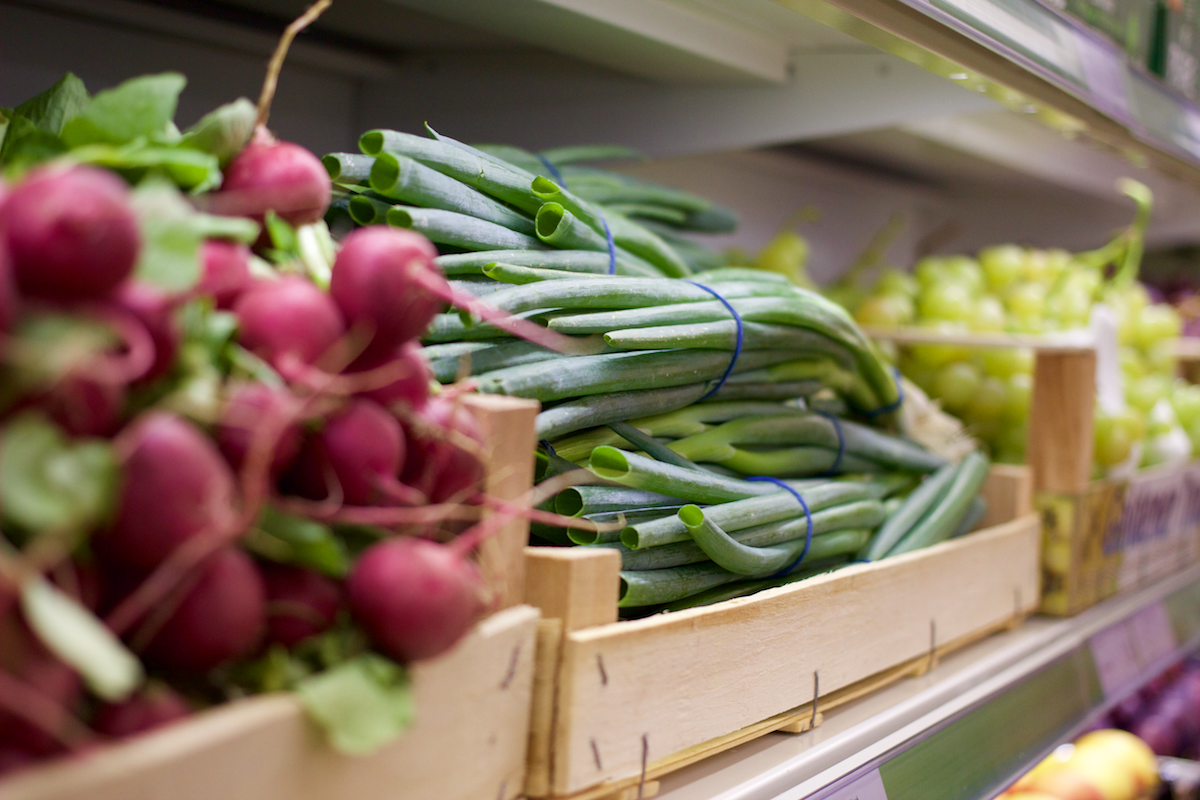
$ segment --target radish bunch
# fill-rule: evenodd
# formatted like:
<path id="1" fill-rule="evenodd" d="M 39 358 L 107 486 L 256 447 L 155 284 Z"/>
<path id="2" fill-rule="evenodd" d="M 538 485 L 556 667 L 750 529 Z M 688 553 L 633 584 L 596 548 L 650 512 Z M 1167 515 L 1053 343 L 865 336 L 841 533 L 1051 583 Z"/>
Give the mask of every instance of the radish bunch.
<path id="1" fill-rule="evenodd" d="M 466 547 L 445 544 L 478 513 L 481 441 L 475 421 L 450 395 L 431 396 L 430 372 L 416 339 L 445 304 L 447 284 L 434 265 L 435 247 L 412 230 L 375 228 L 349 234 L 332 260 L 328 290 L 266 232 L 253 245 L 212 233 L 196 244 L 195 277 L 185 289 L 155 281 L 150 236 L 127 175 L 73 162 L 67 157 L 27 169 L 0 190 L 0 584 L 0 773 L 103 740 L 133 735 L 187 716 L 195 708 L 253 691 L 290 687 L 343 661 L 368 653 L 402 662 L 437 656 L 453 646 L 485 611 L 488 598 Z M 219 214 L 277 225 L 323 225 L 331 188 L 322 163 L 298 145 L 276 141 L 262 125 L 244 148 L 225 162 L 223 186 L 192 198 L 198 221 L 219 232 Z M 28 613 L 24 589 L 45 580 L 121 641 L 151 675 L 151 683 L 107 697 L 82 679 L 89 671 L 57 653 Z"/>

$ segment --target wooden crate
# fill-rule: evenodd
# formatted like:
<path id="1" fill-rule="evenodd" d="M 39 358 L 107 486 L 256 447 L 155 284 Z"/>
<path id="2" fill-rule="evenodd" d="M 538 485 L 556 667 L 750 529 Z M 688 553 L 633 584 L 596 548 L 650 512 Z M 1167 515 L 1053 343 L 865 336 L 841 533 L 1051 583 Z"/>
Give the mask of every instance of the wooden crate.
<path id="1" fill-rule="evenodd" d="M 411 729 L 376 754 L 361 758 L 341 755 L 330 749 L 295 697 L 286 693 L 254 697 L 210 709 L 187 721 L 101 749 L 14 774 L 0 782 L 2 800 L 417 800 L 508 800 L 523 794 L 539 610 L 520 604 L 527 522 L 509 524 L 480 554 L 481 567 L 497 593 L 501 610 L 484 620 L 448 654 L 412 666 L 416 721 Z M 536 402 L 483 396 L 464 399 L 485 434 L 485 479 L 489 493 L 512 500 L 531 487 Z"/>
<path id="2" fill-rule="evenodd" d="M 1031 512 L 1028 469 L 1007 467 L 993 471 L 987 490 L 995 524 L 967 537 L 882 562 L 861 565 L 716 605 L 618 623 L 619 555 L 587 548 L 529 548 L 526 599 L 543 609 L 530 748 L 528 795 L 583 798 L 648 796 L 645 781 L 773 730 L 802 730 L 820 719 L 812 702 L 825 709 L 930 666 L 939 653 L 1018 622 L 1038 606 L 1040 518 Z"/>

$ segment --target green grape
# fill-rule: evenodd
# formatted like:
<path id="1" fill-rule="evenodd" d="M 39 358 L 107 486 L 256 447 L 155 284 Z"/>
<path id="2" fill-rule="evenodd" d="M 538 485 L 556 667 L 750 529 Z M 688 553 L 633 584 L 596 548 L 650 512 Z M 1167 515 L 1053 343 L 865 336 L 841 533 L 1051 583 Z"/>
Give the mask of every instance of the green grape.
<path id="1" fill-rule="evenodd" d="M 914 318 L 914 310 L 912 300 L 905 295 L 885 294 L 876 294 L 863 302 L 854 313 L 855 320 L 861 325 L 885 328 L 895 328 L 910 324 Z"/>
<path id="2" fill-rule="evenodd" d="M 1021 247 L 1009 244 L 989 247 L 981 250 L 978 256 L 988 287 L 992 292 L 1002 294 L 1019 279 L 1024 270 L 1025 254 Z"/>
<path id="3" fill-rule="evenodd" d="M 1025 459 L 1025 454 L 1028 435 L 1026 424 L 1011 424 L 1003 427 L 995 442 L 997 455 L 997 459 L 1007 463 L 1023 463 Z"/>
<path id="4" fill-rule="evenodd" d="M 923 289 L 934 287 L 949 279 L 950 273 L 945 263 L 945 259 L 937 256 L 928 256 L 918 261 L 914 269 L 914 276 L 919 286 Z"/>
<path id="5" fill-rule="evenodd" d="M 1134 444 L 1137 440 L 1130 426 L 1121 422 L 1121 415 L 1109 415 L 1097 408 L 1094 417 L 1093 433 L 1094 437 L 1094 461 L 1103 468 L 1111 468 L 1127 460 Z"/>
<path id="6" fill-rule="evenodd" d="M 1046 300 L 1045 312 L 1048 318 L 1057 322 L 1061 329 L 1068 329 L 1086 327 L 1088 322 L 1092 303 L 1090 296 L 1068 284 L 1060 290 L 1049 296 Z"/>
<path id="7" fill-rule="evenodd" d="M 1006 385 L 1006 397 L 1002 416 L 1006 420 L 1012 422 L 1024 422 L 1028 419 L 1033 383 L 1032 378 L 1029 374 L 1017 373 L 1007 378 Z"/>
<path id="8" fill-rule="evenodd" d="M 1069 251 L 1059 248 L 1053 248 L 1043 251 L 1043 256 L 1045 263 L 1046 278 L 1048 285 L 1052 285 L 1060 279 L 1064 272 L 1072 266 L 1073 256 Z"/>
<path id="9" fill-rule="evenodd" d="M 1128 404 L 1144 414 L 1149 414 L 1159 400 L 1168 399 L 1171 391 L 1171 381 L 1163 376 L 1152 373 L 1128 382 L 1125 388 L 1125 399 Z"/>
<path id="10" fill-rule="evenodd" d="M 875 285 L 874 291 L 879 294 L 893 294 L 902 295 L 915 300 L 920 287 L 917 281 L 910 274 L 894 268 L 889 268 L 884 271 Z"/>
<path id="11" fill-rule="evenodd" d="M 942 401 L 946 408 L 952 411 L 957 411 L 965 409 L 980 386 L 981 376 L 979 369 L 973 364 L 967 361 L 957 361 L 943 367 L 936 377 L 934 384 L 935 396 Z"/>
<path id="12" fill-rule="evenodd" d="M 910 352 L 914 360 L 925 367 L 931 369 L 938 369 L 952 362 L 969 358 L 969 350 L 960 345 L 942 344 L 912 345 Z M 919 321 L 915 326 L 945 335 L 958 335 L 966 332 L 967 328 L 961 323 Z"/>
<path id="13" fill-rule="evenodd" d="M 1194 425 L 1200 422 L 1200 386 L 1189 384 L 1183 381 L 1176 381 L 1171 394 L 1171 401 L 1172 407 L 1182 427 L 1189 430 Z"/>
<path id="14" fill-rule="evenodd" d="M 971 419 L 968 428 L 968 432 L 975 438 L 987 444 L 990 450 L 996 449 L 996 444 L 1003 431 L 1001 424 L 995 420 L 981 420 Z"/>
<path id="15" fill-rule="evenodd" d="M 985 295 L 976 301 L 974 317 L 967 322 L 972 331 L 987 332 L 996 332 L 1003 331 L 1005 327 L 1006 316 L 1003 304 L 995 297 L 991 295 Z"/>
<path id="16" fill-rule="evenodd" d="M 1017 374 L 1031 374 L 1033 367 L 1033 352 L 1026 348 L 988 348 L 979 350 L 976 356 L 976 360 L 987 374 L 1000 378 L 1005 378 Z"/>
<path id="17" fill-rule="evenodd" d="M 1017 334 L 1038 335 L 1054 329 L 1046 321 L 1042 316 L 1026 316 L 1013 314 L 1009 317 L 1006 327 L 1009 332 Z"/>
<path id="18" fill-rule="evenodd" d="M 1005 381 L 994 377 L 985 377 L 979 384 L 966 409 L 966 416 L 974 421 L 983 422 L 994 422 L 1000 419 L 1005 410 L 1008 397 L 1008 391 Z"/>
<path id="19" fill-rule="evenodd" d="M 984 275 L 978 263 L 967 256 L 958 255 L 947 257 L 944 262 L 945 268 L 949 273 L 952 280 L 966 286 L 973 296 L 979 296 L 984 290 Z"/>
<path id="20" fill-rule="evenodd" d="M 1195 452 L 1200 452 L 1200 420 L 1196 420 L 1191 425 L 1185 426 L 1185 430 L 1192 443 L 1194 453 Z"/>
<path id="21" fill-rule="evenodd" d="M 1041 318 L 1044 314 L 1046 291 L 1041 284 L 1026 281 L 1013 285 L 1005 296 L 1005 306 L 1009 313 L 1018 318 L 1031 320 Z"/>
<path id="22" fill-rule="evenodd" d="M 1118 360 L 1123 376 L 1127 382 L 1140 378 L 1149 373 L 1148 365 L 1135 348 L 1127 346 L 1118 347 Z"/>
<path id="23" fill-rule="evenodd" d="M 775 272 L 787 276 L 794 284 L 807 288 L 812 288 L 812 282 L 807 278 L 806 265 L 811 250 L 806 239 L 793 231 L 785 230 L 779 232 L 758 254 L 755 265 L 759 269 Z"/>
<path id="24" fill-rule="evenodd" d="M 964 322 L 969 320 L 974 316 L 975 304 L 971 291 L 966 284 L 956 282 L 944 282 L 937 285 L 925 287 L 917 300 L 918 310 L 922 319 L 928 321 L 941 321 Z"/>
<path id="25" fill-rule="evenodd" d="M 1144 308 L 1136 317 L 1133 323 L 1133 342 L 1144 349 L 1160 341 L 1178 338 L 1182 332 L 1182 321 L 1177 311 L 1168 304 L 1155 304 Z"/>
<path id="26" fill-rule="evenodd" d="M 1175 350 L 1175 339 L 1160 339 L 1145 350 L 1145 356 L 1144 360 L 1150 371 L 1167 376 L 1173 376 L 1178 374 L 1178 360 Z"/>

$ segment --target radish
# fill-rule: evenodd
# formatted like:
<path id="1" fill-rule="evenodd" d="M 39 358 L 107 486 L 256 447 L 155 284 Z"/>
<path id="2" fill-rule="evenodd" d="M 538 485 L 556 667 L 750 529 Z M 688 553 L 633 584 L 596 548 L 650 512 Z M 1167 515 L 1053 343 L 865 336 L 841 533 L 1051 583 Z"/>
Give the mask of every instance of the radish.
<path id="1" fill-rule="evenodd" d="M 5 236 L 0 228 L 0 334 L 6 333 L 12 329 L 17 316 L 18 299 L 12 271 L 11 259 L 8 252 Z M 0 206 L 0 219 L 3 215 L 3 206 Z"/>
<path id="2" fill-rule="evenodd" d="M 261 383 L 241 383 L 231 390 L 214 431 L 214 437 L 220 450 L 235 469 L 242 469 L 256 433 L 282 416 L 289 414 L 294 401 L 290 393 L 283 389 L 276 389 Z M 294 425 L 287 425 L 273 446 L 270 471 L 276 475 L 295 459 L 301 447 L 301 431 Z"/>
<path id="3" fill-rule="evenodd" d="M 431 397 L 426 404 L 413 415 L 406 426 L 410 454 L 401 479 L 427 495 L 431 501 L 439 503 L 468 493 L 479 485 L 483 475 L 483 468 L 476 451 L 467 449 L 471 443 L 478 444 L 482 442 L 482 435 L 477 423 L 469 411 L 450 400 L 439 397 Z M 450 437 L 449 431 L 455 432 L 458 436 Z"/>
<path id="4" fill-rule="evenodd" d="M 276 281 L 260 281 L 242 293 L 233 308 L 240 322 L 238 337 L 241 344 L 270 363 L 288 378 L 296 378 L 302 371 L 301 366 L 314 363 L 337 344 L 344 332 L 344 324 L 340 313 L 331 298 L 303 277 L 289 276 Z"/>
<path id="5" fill-rule="evenodd" d="M 240 294 L 251 285 L 253 281 L 249 267 L 251 252 L 247 245 L 219 240 L 205 240 L 201 250 L 202 274 L 195 289 L 199 294 L 213 297 L 218 308 L 227 310 L 231 308 Z"/>
<path id="6" fill-rule="evenodd" d="M 343 241 L 333 267 L 330 292 L 349 324 L 364 329 L 372 336 L 368 352 L 389 352 L 423 332 L 443 306 L 451 288 L 433 263 L 438 251 L 429 240 L 414 231 L 384 226 L 369 226 L 353 231 Z"/>
<path id="7" fill-rule="evenodd" d="M 260 641 L 265 625 L 266 592 L 262 577 L 252 559 L 240 550 L 228 547 L 217 551 L 198 568 L 199 576 L 156 633 L 144 653 L 148 661 L 164 668 L 187 673 L 202 673 L 230 660 L 250 654 Z"/>
<path id="8" fill-rule="evenodd" d="M 226 166 L 222 188 L 208 197 L 211 211 L 222 215 L 248 217 L 262 222 L 268 209 L 294 226 L 301 226 L 317 222 L 323 218 L 331 200 L 331 183 L 324 165 L 314 154 L 297 144 L 276 140 L 264 126 L 258 126 L 250 143 Z"/>
<path id="9" fill-rule="evenodd" d="M 110 437 L 120 428 L 127 393 L 125 387 L 119 384 L 102 382 L 85 375 L 74 373 L 67 375 L 37 400 L 38 407 L 70 435 L 80 437 Z"/>
<path id="10" fill-rule="evenodd" d="M 25 750 L 14 747 L 0 747 L 0 777 L 36 763 L 37 757 Z"/>
<path id="11" fill-rule="evenodd" d="M 302 641 L 325 631 L 334 624 L 342 605 L 342 593 L 338 583 L 314 570 L 291 566 L 268 564 L 263 567 L 267 596 L 267 641 L 279 643 L 289 648 Z"/>
<path id="12" fill-rule="evenodd" d="M 11 616 L 5 620 L 0 635 L 0 662 L 4 671 L 23 683 L 24 691 L 71 711 L 84 699 L 81 677 L 72 669 L 49 653 L 18 618 Z M 54 735 L 0 705 L 0 748 L 18 748 L 36 756 L 48 756 L 62 751 L 64 745 Z"/>
<path id="13" fill-rule="evenodd" d="M 228 531 L 235 520 L 233 475 L 213 443 L 192 424 L 168 412 L 153 410 L 138 420 L 117 438 L 118 451 L 122 456 L 124 477 L 113 524 L 95 537 L 94 543 L 104 558 L 136 570 L 151 571 L 183 543 L 196 536 L 217 536 Z"/>
<path id="14" fill-rule="evenodd" d="M 117 305 L 132 314 L 145 328 L 154 346 L 154 358 L 149 370 L 139 379 L 147 382 L 167 374 L 173 365 L 182 340 L 182 332 L 174 315 L 174 303 L 168 295 L 150 284 L 137 281 L 127 281 L 117 289 L 114 298 Z"/>
<path id="15" fill-rule="evenodd" d="M 373 401 L 359 398 L 351 401 L 345 409 L 329 418 L 320 432 L 311 439 L 301 456 L 295 478 L 302 494 L 313 499 L 340 496 L 343 503 L 356 506 L 401 504 L 408 505 L 420 504 L 424 498 L 396 478 L 405 465 L 406 443 L 403 429 L 395 417 Z"/>
<path id="16" fill-rule="evenodd" d="M 112 173 L 92 167 L 78 166 L 65 170 L 48 168 L 37 171 L 16 187 L 4 206 L 2 222 L 18 289 L 24 293 L 54 298 L 98 297 L 108 293 L 128 277 L 134 269 L 141 246 L 141 239 L 136 219 L 128 201 L 129 192 L 124 183 Z"/>
<path id="17" fill-rule="evenodd" d="M 157 683 L 149 686 L 128 699 L 118 703 L 104 705 L 99 708 L 93 721 L 93 727 L 100 733 L 113 738 L 123 738 L 148 731 L 189 716 L 192 711 L 182 696 L 164 684 Z"/>
<path id="18" fill-rule="evenodd" d="M 375 371 L 382 375 L 391 365 L 399 377 L 381 386 L 364 390 L 361 395 L 389 408 L 398 403 L 406 405 L 410 410 L 421 409 L 428 399 L 433 375 L 420 345 L 414 341 L 409 341 L 400 346 L 398 350 L 385 356 L 362 356 L 349 368 L 348 373 Z"/>
<path id="19" fill-rule="evenodd" d="M 452 548 L 418 537 L 403 537 L 383 541 L 368 548 L 359 558 L 346 581 L 350 611 L 380 652 L 399 661 L 411 661 L 434 657 L 446 651 L 467 633 L 484 608 L 481 579 L 475 567 Z"/>
<path id="20" fill-rule="evenodd" d="M 298 145 L 276 140 L 266 127 L 280 72 L 289 47 L 296 34 L 313 22 L 330 4 L 331 0 L 319 0 L 287 27 L 270 61 L 259 100 L 255 131 L 250 142 L 226 167 L 222 189 L 210 196 L 215 213 L 252 217 L 261 222 L 269 209 L 294 226 L 315 223 L 323 218 L 331 200 L 331 182 L 322 162 L 313 154 Z"/>

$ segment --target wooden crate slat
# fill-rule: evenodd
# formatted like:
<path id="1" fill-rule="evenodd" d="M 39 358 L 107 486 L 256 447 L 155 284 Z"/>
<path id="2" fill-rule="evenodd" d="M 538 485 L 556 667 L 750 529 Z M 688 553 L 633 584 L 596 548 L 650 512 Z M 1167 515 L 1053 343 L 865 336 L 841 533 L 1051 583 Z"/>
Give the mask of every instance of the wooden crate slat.
<path id="1" fill-rule="evenodd" d="M 835 691 L 929 651 L 932 620 L 938 641 L 950 641 L 1002 623 L 1037 606 L 1039 587 L 1037 552 L 1040 535 L 1039 517 L 1030 515 L 987 531 L 879 563 L 851 567 L 829 575 L 714 606 L 569 632 L 565 637 L 560 670 L 552 770 L 554 794 L 568 795 L 601 783 L 625 780 L 641 774 L 644 736 L 651 762 L 757 723 L 811 701 L 813 671 L 820 671 L 822 692 Z"/>

